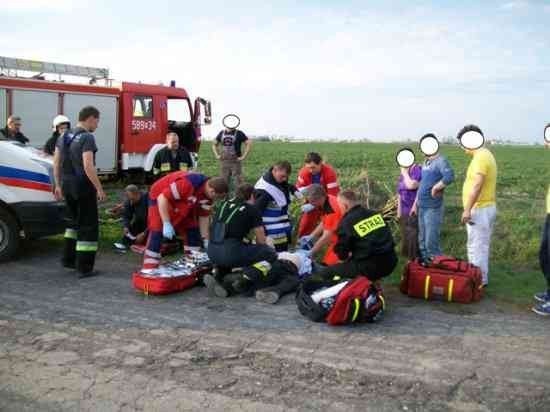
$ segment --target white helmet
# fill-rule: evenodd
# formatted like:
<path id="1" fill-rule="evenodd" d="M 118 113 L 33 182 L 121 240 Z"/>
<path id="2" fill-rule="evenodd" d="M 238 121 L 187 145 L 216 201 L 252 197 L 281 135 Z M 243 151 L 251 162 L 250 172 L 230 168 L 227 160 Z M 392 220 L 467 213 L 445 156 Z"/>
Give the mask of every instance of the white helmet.
<path id="1" fill-rule="evenodd" d="M 53 120 L 52 124 L 54 132 L 55 130 L 56 132 L 57 126 L 59 126 L 61 124 L 66 123 L 70 125 L 70 121 L 68 117 L 64 115 L 57 115 Z"/>

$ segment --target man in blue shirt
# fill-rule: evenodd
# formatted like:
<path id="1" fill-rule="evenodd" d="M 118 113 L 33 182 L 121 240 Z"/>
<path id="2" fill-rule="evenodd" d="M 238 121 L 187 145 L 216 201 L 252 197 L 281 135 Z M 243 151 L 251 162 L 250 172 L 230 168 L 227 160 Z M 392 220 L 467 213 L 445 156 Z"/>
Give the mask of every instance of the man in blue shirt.
<path id="1" fill-rule="evenodd" d="M 454 172 L 446 158 L 440 154 L 438 149 L 433 155 L 426 155 L 426 159 L 422 166 L 422 178 L 418 190 L 416 200 L 411 213 L 418 215 L 419 233 L 419 250 L 422 262 L 429 262 L 434 256 L 438 256 L 442 254 L 440 244 L 440 230 L 444 215 L 443 196 L 444 189 L 454 181 Z M 421 140 L 426 138 L 437 139 L 433 134 L 427 134 Z"/>

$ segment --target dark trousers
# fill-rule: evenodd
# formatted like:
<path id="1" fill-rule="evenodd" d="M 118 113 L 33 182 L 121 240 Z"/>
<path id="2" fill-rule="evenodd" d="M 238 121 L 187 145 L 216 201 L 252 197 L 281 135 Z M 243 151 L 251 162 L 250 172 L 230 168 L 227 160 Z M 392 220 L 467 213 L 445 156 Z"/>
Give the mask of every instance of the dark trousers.
<path id="1" fill-rule="evenodd" d="M 364 260 L 357 260 L 351 259 L 347 261 L 333 265 L 328 266 L 322 269 L 319 274 L 323 279 L 328 280 L 336 278 L 334 277 L 354 279 L 356 276 L 363 275 L 372 281 L 376 281 L 391 274 L 397 265 L 398 259 L 393 251 L 387 254 L 372 256 L 371 258 Z"/>
<path id="2" fill-rule="evenodd" d="M 97 195 L 95 190 L 85 185 L 78 185 L 70 183 L 64 185 L 64 193 L 67 209 L 67 225 L 65 233 L 65 243 L 63 259 L 64 266 L 75 266 L 78 271 L 82 273 L 92 272 L 98 247 L 99 224 L 98 219 Z"/>
<path id="3" fill-rule="evenodd" d="M 298 268 L 291 262 L 287 260 L 275 260 L 272 264 L 270 269 L 266 271 L 258 270 L 254 266 L 245 268 L 244 273 L 251 282 L 254 290 L 260 289 L 264 291 L 276 292 L 280 297 L 289 293 L 295 292 L 300 282 L 298 274 Z"/>
<path id="4" fill-rule="evenodd" d="M 539 253 L 539 258 L 540 266 L 546 280 L 547 284 L 547 288 L 550 292 L 550 214 L 547 214 L 544 225 L 543 230 L 541 243 Z"/>
<path id="5" fill-rule="evenodd" d="M 267 245 L 247 244 L 237 239 L 225 239 L 223 244 L 218 244 L 210 243 L 207 252 L 210 259 L 213 264 L 223 268 L 245 267 L 264 260 L 271 263 L 277 259 L 277 255 L 275 251 Z"/>
<path id="6" fill-rule="evenodd" d="M 401 216 L 399 220 L 400 225 L 401 239 L 401 255 L 409 260 L 414 260 L 419 256 L 418 233 L 418 220 L 416 216 Z"/>

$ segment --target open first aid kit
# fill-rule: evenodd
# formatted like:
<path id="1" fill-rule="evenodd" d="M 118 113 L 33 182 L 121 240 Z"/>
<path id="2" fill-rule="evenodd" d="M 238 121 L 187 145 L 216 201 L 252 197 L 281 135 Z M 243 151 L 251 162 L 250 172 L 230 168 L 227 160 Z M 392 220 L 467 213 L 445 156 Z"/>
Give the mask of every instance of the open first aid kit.
<path id="1" fill-rule="evenodd" d="M 196 285 L 204 274 L 209 273 L 212 269 L 211 263 L 206 253 L 195 251 L 187 251 L 182 257 L 176 260 L 162 264 L 157 269 L 147 270 L 143 270 L 133 273 L 132 278 L 132 283 L 134 288 L 146 294 L 161 295 L 179 292 L 190 288 Z"/>

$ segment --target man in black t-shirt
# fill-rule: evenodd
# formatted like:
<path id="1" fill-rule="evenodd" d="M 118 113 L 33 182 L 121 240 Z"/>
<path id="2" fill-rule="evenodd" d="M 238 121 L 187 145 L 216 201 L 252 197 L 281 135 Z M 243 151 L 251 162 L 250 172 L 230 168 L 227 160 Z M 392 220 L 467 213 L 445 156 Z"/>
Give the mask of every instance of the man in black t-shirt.
<path id="1" fill-rule="evenodd" d="M 225 127 L 217 136 L 212 147 L 216 159 L 220 160 L 221 173 L 220 174 L 226 181 L 229 185 L 231 176 L 235 178 L 237 186 L 242 183 L 242 163 L 249 154 L 251 147 L 251 143 L 247 136 L 241 131 L 235 128 L 229 128 Z M 244 143 L 244 152 L 241 150 Z M 221 146 L 221 152 L 217 150 Z"/>
<path id="2" fill-rule="evenodd" d="M 189 152 L 185 149 L 180 147 L 178 135 L 174 132 L 168 132 L 166 136 L 166 146 L 156 153 L 153 164 L 153 174 L 156 180 L 157 180 L 169 173 L 176 171 L 185 171 L 190 170 L 193 166 L 193 161 Z"/>
<path id="3" fill-rule="evenodd" d="M 66 268 L 76 268 L 80 278 L 91 276 L 95 274 L 93 270 L 98 246 L 99 227 L 97 202 L 106 200 L 106 196 L 98 177 L 95 162 L 95 155 L 97 148 L 93 133 L 98 127 L 100 113 L 95 107 L 87 106 L 80 111 L 77 126 L 74 130 L 59 137 L 55 148 L 54 157 L 55 196 L 58 201 L 65 197 L 68 224 L 65 233 L 65 247 L 62 263 Z"/>
<path id="4" fill-rule="evenodd" d="M 5 128 L 0 130 L 0 138 L 2 137 L 8 140 L 14 140 L 19 142 L 23 144 L 28 144 L 29 140 L 21 131 L 22 122 L 20 116 L 10 115 L 7 120 L 7 124 Z"/>
<path id="5" fill-rule="evenodd" d="M 233 268 L 243 268 L 264 261 L 273 262 L 278 258 L 274 249 L 266 244 L 266 237 L 260 213 L 254 205 L 254 189 L 252 185 L 244 184 L 237 188 L 236 197 L 222 204 L 212 225 L 208 248 L 208 254 L 213 264 L 217 266 L 216 276 L 206 275 L 204 280 L 210 293 L 222 297 L 227 296 L 230 292 L 227 282 L 231 283 L 231 277 L 227 276 Z M 255 236 L 255 244 L 245 242 L 245 238 L 252 232 Z"/>

